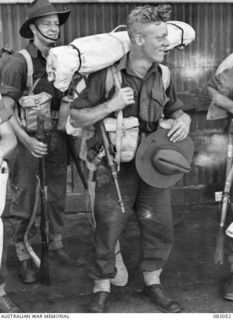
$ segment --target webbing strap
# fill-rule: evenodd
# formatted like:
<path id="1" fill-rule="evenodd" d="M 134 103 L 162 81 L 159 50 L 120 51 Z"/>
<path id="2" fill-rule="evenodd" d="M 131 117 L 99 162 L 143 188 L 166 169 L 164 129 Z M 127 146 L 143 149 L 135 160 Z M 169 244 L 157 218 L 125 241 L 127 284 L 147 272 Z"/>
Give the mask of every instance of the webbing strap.
<path id="1" fill-rule="evenodd" d="M 117 165 L 117 171 L 121 170 L 120 169 L 120 159 L 121 147 L 122 137 L 122 133 L 123 127 L 122 129 L 123 121 L 123 111 L 121 110 L 120 109 L 117 113 L 116 132 L 116 148 L 115 161 Z M 107 72 L 111 72 L 112 76 L 113 82 L 115 85 L 116 91 L 120 90 L 122 81 L 121 72 L 114 66 L 111 67 L 107 69 L 110 70 Z"/>
<path id="2" fill-rule="evenodd" d="M 21 54 L 22 54 L 25 59 L 27 63 L 27 80 L 26 87 L 30 90 L 32 89 L 33 85 L 33 65 L 31 56 L 27 50 L 25 49 L 21 49 L 23 50 L 17 51 Z"/>
<path id="3" fill-rule="evenodd" d="M 168 87 L 169 87 L 170 83 L 170 77 L 171 79 L 170 71 L 168 67 L 162 64 L 159 64 L 160 67 L 162 72 L 162 79 L 164 87 L 165 92 Z"/>

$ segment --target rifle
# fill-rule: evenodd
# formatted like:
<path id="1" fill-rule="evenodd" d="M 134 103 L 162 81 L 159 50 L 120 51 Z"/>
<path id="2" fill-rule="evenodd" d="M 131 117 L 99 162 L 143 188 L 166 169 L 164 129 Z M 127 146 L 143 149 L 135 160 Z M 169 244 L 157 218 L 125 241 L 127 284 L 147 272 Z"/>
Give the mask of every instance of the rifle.
<path id="1" fill-rule="evenodd" d="M 224 242 L 225 234 L 224 230 L 226 217 L 227 213 L 228 205 L 230 202 L 230 191 L 232 183 L 233 177 L 233 169 L 232 165 L 233 155 L 233 143 L 232 134 L 233 120 L 231 116 L 229 116 L 228 129 L 228 143 L 227 156 L 226 171 L 225 182 L 222 200 L 221 209 L 221 215 L 219 228 L 217 236 L 216 247 L 214 257 L 215 264 L 223 264 L 223 260 Z"/>
<path id="2" fill-rule="evenodd" d="M 112 156 L 110 150 L 111 149 L 109 139 L 105 130 L 103 122 L 100 122 L 100 129 L 102 137 L 104 147 L 107 159 L 108 165 L 111 171 L 112 176 L 114 181 L 118 197 L 118 200 L 122 213 L 125 213 L 125 210 L 118 182 L 117 177 L 117 173 L 116 166 L 115 164 Z"/>
<path id="3" fill-rule="evenodd" d="M 6 197 L 6 193 L 8 177 L 9 174 L 8 169 L 7 162 L 3 160 L 2 165 L 0 162 L 0 266 L 2 262 L 3 249 L 4 235 L 4 226 L 2 218 L 2 216 L 5 206 Z"/>
<path id="4" fill-rule="evenodd" d="M 48 254 L 49 234 L 49 230 L 48 207 L 48 187 L 46 184 L 45 161 L 44 155 L 43 157 L 39 158 L 39 173 L 41 197 L 41 215 L 40 228 L 42 241 L 41 256 L 41 260 L 39 274 L 40 282 L 47 285 L 49 284 L 49 271 Z M 37 117 L 37 136 L 36 134 L 37 139 L 43 142 L 46 140 L 44 128 L 44 116 L 40 114 Z"/>
<path id="5" fill-rule="evenodd" d="M 26 229 L 24 236 L 24 243 L 28 253 L 37 268 L 41 268 L 40 267 L 41 260 L 40 259 L 33 249 L 29 241 L 28 236 L 30 230 L 36 218 L 37 213 L 39 205 L 40 197 L 40 181 L 38 175 L 36 177 L 37 179 L 35 195 L 34 204 L 32 214 Z"/>
<path id="6" fill-rule="evenodd" d="M 68 148 L 68 149 L 76 167 L 78 173 L 83 185 L 86 190 L 88 189 L 87 182 L 81 167 L 80 160 L 76 152 L 74 141 L 74 137 L 66 134 L 66 140 Z"/>

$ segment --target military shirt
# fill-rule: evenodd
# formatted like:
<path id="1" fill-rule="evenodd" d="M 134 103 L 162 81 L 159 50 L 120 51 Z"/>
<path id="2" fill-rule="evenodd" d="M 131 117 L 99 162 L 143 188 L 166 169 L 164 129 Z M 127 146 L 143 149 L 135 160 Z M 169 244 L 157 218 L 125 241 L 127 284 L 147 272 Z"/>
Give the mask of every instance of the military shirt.
<path id="1" fill-rule="evenodd" d="M 121 72 L 122 82 L 121 87 L 131 87 L 134 92 L 135 103 L 130 105 L 123 109 L 123 113 L 124 117 L 135 116 L 139 118 L 141 131 L 148 132 L 153 132 L 157 127 L 159 121 L 164 114 L 164 118 L 169 118 L 172 113 L 182 108 L 183 104 L 177 97 L 172 79 L 171 79 L 169 87 L 165 91 L 162 79 L 162 73 L 161 69 L 157 63 L 153 64 L 143 79 L 139 78 L 128 66 L 128 55 L 125 55 L 116 65 L 117 69 Z M 111 98 L 114 94 L 115 88 L 111 90 L 109 95 L 106 99 L 106 84 L 105 84 L 107 73 L 107 69 L 105 69 L 89 75 L 87 82 L 87 86 L 83 91 L 78 98 L 73 101 L 70 108 L 90 108 L 102 103 Z"/>
<path id="2" fill-rule="evenodd" d="M 23 93 L 26 88 L 27 76 L 27 64 L 25 58 L 19 53 L 15 53 L 9 60 L 9 61 L 3 69 L 2 74 L 1 90 L 1 94 L 13 98 L 17 102 Z M 34 90 L 34 95 L 42 92 L 46 92 L 52 95 L 51 109 L 58 110 L 60 105 L 60 99 L 62 98 L 62 94 L 59 90 L 54 87 L 52 83 L 48 81 L 47 77 L 46 68 L 46 60 L 36 46 L 35 46 L 31 40 L 26 47 L 32 58 L 33 66 L 33 83 L 36 79 L 41 78 Z"/>

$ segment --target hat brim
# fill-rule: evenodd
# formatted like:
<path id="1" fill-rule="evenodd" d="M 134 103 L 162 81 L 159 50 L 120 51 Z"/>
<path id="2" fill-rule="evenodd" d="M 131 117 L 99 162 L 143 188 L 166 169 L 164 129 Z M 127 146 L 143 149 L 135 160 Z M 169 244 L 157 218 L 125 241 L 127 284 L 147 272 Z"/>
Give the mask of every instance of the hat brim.
<path id="1" fill-rule="evenodd" d="M 137 171 L 142 180 L 148 184 L 154 187 L 159 188 L 167 188 L 172 186 L 181 179 L 184 173 L 178 173 L 170 175 L 168 174 L 163 174 L 154 169 L 151 160 L 151 155 L 153 151 L 160 146 L 166 144 L 173 144 L 175 143 L 171 142 L 167 136 L 168 130 L 160 128 L 157 131 L 149 135 L 140 145 L 137 150 L 135 162 Z M 193 142 L 189 136 L 186 139 L 176 143 L 175 144 L 184 154 L 184 155 L 190 165 L 192 160 L 194 149 Z"/>
<path id="2" fill-rule="evenodd" d="M 66 22 L 71 12 L 70 10 L 65 10 L 67 11 L 59 12 L 55 11 L 53 12 L 49 12 L 46 14 L 40 15 L 27 20 L 27 21 L 24 22 L 20 29 L 20 35 L 25 38 L 30 39 L 34 38 L 33 37 L 33 34 L 30 28 L 30 24 L 34 22 L 36 19 L 51 15 L 55 14 L 58 15 L 59 20 L 59 24 L 62 25 Z"/>

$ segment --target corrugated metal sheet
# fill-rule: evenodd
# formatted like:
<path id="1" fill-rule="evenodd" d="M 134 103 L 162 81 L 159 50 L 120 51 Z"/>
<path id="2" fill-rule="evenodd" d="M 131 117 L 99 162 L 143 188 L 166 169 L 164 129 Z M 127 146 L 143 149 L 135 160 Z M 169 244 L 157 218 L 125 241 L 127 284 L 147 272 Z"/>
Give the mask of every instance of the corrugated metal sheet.
<path id="1" fill-rule="evenodd" d="M 229 3 L 209 3 L 176 3 L 172 5 L 173 9 L 173 20 L 182 20 L 192 25 L 196 31 L 196 41 L 183 51 L 177 50 L 170 53 L 167 57 L 167 62 L 172 70 L 177 90 L 189 108 L 195 109 L 191 114 L 193 119 L 192 128 L 192 135 L 195 142 L 196 152 L 204 149 L 208 140 L 213 133 L 221 131 L 224 124 L 222 121 L 207 123 L 205 119 L 206 114 L 205 111 L 208 107 L 208 99 L 205 88 L 208 81 L 221 61 L 232 52 L 233 9 L 233 5 Z M 77 37 L 81 37 L 97 33 L 108 32 L 117 26 L 126 22 L 126 18 L 131 9 L 139 3 L 67 3 L 54 5 L 59 9 L 69 8 L 73 13 L 64 28 L 62 28 L 61 37 L 65 44 Z M 7 45 L 15 50 L 20 49 L 25 43 L 18 33 L 22 21 L 24 21 L 27 4 L 0 4 L 0 21 L 2 28 L 0 28 L 0 46 Z M 179 184 L 185 186 L 211 183 L 222 184 L 224 177 L 224 164 L 219 164 L 217 167 L 208 169 L 193 167 L 192 172 L 183 179 Z M 76 190 L 74 182 L 72 191 Z"/>
<path id="2" fill-rule="evenodd" d="M 208 80 L 220 62 L 228 55 L 232 52 L 232 20 L 233 8 L 232 4 L 209 4 L 178 4 L 174 6 L 174 18 L 191 24 L 196 31 L 196 41 L 182 52 L 177 50 L 170 53 L 167 60 L 174 73 L 178 91 L 191 93 L 195 91 L 197 93 L 201 92 L 205 86 Z M 198 101 L 198 105 L 200 108 L 200 101 Z"/>

